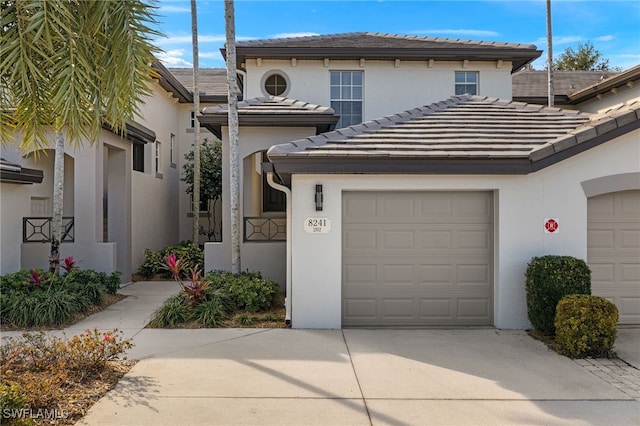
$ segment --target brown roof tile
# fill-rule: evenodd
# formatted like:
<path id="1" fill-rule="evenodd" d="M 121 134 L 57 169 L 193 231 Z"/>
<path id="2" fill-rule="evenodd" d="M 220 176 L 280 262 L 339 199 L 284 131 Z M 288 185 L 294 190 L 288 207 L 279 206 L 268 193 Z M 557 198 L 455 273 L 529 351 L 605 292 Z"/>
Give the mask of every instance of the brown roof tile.
<path id="1" fill-rule="evenodd" d="M 557 104 L 568 103 L 569 96 L 619 73 L 615 72 L 607 71 L 554 71 L 553 75 L 554 81 L 554 95 Z M 513 99 L 519 101 L 540 102 L 548 96 L 548 76 L 546 71 L 532 70 L 516 72 L 512 76 L 512 95 Z"/>
<path id="2" fill-rule="evenodd" d="M 628 131 L 639 127 L 640 121 L 635 114 L 640 108 L 640 103 L 633 102 L 611 109 L 606 113 L 595 115 L 575 111 L 470 95 L 454 96 L 446 101 L 331 132 L 312 138 L 313 146 L 296 141 L 272 147 L 267 154 L 278 172 L 284 173 L 301 172 L 402 172 L 405 164 L 404 172 L 415 172 L 484 173 L 529 173 L 537 167 L 533 162 L 546 161 L 550 155 L 562 153 L 557 161 L 599 143 L 605 142 L 610 135 L 621 130 Z M 346 152 L 354 162 L 348 163 L 333 160 L 344 157 Z M 317 164 L 302 160 L 311 156 L 322 162 Z M 385 163 L 375 162 L 382 157 L 387 159 Z M 497 160 L 494 162 L 481 162 L 488 159 Z M 448 170 L 446 164 L 453 164 Z"/>
<path id="3" fill-rule="evenodd" d="M 378 59 L 425 60 L 429 59 L 444 60 L 506 60 L 512 62 L 512 73 L 539 57 L 542 52 L 538 50 L 535 45 L 525 44 L 479 41 L 431 37 L 399 35 L 367 32 L 355 32 L 351 33 L 244 41 L 236 43 L 237 62 L 242 63 L 248 58 L 352 59 Z M 223 57 L 227 53 L 222 49 Z"/>

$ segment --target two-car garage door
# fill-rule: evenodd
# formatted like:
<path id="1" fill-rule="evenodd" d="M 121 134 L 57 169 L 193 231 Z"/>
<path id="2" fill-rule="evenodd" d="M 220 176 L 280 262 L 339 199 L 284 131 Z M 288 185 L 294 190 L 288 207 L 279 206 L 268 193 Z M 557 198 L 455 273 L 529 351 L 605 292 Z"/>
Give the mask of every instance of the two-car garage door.
<path id="1" fill-rule="evenodd" d="M 343 197 L 343 297 L 342 326 L 418 326 L 441 325 L 493 325 L 493 281 L 492 276 L 493 252 L 493 197 L 491 192 L 344 192 Z"/>

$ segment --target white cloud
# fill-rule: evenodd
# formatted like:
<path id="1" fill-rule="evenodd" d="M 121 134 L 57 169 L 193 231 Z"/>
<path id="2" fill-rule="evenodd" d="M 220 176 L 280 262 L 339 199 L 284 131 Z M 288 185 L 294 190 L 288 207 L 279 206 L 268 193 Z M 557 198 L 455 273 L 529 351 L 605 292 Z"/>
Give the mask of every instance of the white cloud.
<path id="1" fill-rule="evenodd" d="M 428 34 L 451 35 L 460 35 L 468 37 L 495 37 L 499 36 L 499 32 L 488 30 L 466 29 L 429 29 L 425 30 L 419 30 L 409 32 L 415 34 Z"/>
<path id="2" fill-rule="evenodd" d="M 175 49 L 173 50 L 166 51 L 157 55 L 159 60 L 166 66 L 171 67 L 191 67 L 192 63 L 184 59 L 185 51 L 182 49 Z"/>
<path id="3" fill-rule="evenodd" d="M 606 36 L 602 36 L 595 38 L 595 41 L 602 42 L 606 42 L 614 40 L 616 38 L 612 35 L 604 35 Z"/>
<path id="4" fill-rule="evenodd" d="M 270 38 L 291 38 L 304 37 L 313 36 L 317 36 L 320 34 L 313 32 L 294 32 L 290 33 L 283 33 L 275 34 L 271 36 L 268 37 Z"/>
<path id="5" fill-rule="evenodd" d="M 167 5 L 163 5 L 158 8 L 158 12 L 163 13 L 190 13 L 191 11 L 190 7 L 178 6 Z"/>

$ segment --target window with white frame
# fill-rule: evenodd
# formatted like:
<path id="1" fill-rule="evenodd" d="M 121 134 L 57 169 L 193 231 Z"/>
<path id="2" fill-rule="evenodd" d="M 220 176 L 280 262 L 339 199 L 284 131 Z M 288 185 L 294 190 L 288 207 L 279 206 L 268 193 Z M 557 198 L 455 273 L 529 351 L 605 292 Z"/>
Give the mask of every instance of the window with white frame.
<path id="1" fill-rule="evenodd" d="M 330 71 L 330 92 L 331 106 L 340 118 L 335 128 L 341 128 L 361 123 L 362 122 L 363 100 L 363 71 Z"/>
<path id="2" fill-rule="evenodd" d="M 479 78 L 479 73 L 476 71 L 469 72 L 463 71 L 455 71 L 455 95 L 469 94 L 473 95 L 477 95 L 479 92 L 478 88 Z"/>
<path id="3" fill-rule="evenodd" d="M 170 134 L 170 166 L 174 168 L 176 168 L 176 138 L 174 133 Z"/>

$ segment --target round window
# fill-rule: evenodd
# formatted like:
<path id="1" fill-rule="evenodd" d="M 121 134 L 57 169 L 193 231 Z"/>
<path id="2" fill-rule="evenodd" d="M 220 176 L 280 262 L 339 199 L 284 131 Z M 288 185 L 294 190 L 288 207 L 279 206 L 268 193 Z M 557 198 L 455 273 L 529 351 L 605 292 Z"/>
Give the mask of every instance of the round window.
<path id="1" fill-rule="evenodd" d="M 283 75 L 276 73 L 270 75 L 265 79 L 264 84 L 264 88 L 266 92 L 270 95 L 275 96 L 281 96 L 286 92 L 287 88 L 287 80 Z"/>

